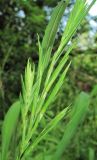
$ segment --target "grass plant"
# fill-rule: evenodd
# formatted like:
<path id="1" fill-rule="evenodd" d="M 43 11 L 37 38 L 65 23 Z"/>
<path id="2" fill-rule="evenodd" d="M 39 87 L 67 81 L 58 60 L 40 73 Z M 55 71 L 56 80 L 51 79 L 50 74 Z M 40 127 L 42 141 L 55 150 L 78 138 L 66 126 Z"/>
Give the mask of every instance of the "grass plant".
<path id="1" fill-rule="evenodd" d="M 42 141 L 46 134 L 48 134 L 67 113 L 68 113 L 70 106 L 66 107 L 48 123 L 35 139 L 33 139 L 38 127 L 48 108 L 53 102 L 63 84 L 68 70 L 70 65 L 69 55 L 75 45 L 74 43 L 68 44 L 71 40 L 78 28 L 82 21 L 85 17 L 92 6 L 96 0 L 93 0 L 89 5 L 87 0 L 76 0 L 76 1 L 68 19 L 67 24 L 64 30 L 58 49 L 52 55 L 52 49 L 53 49 L 56 36 L 59 25 L 63 15 L 65 9 L 69 2 L 68 0 L 66 1 L 62 1 L 58 3 L 52 14 L 51 19 L 46 29 L 42 42 L 41 42 L 38 34 L 39 58 L 38 67 L 34 66 L 36 65 L 30 62 L 32 61 L 29 58 L 25 71 L 25 75 L 21 77 L 22 86 L 22 90 L 19 98 L 10 108 L 6 115 L 3 123 L 2 132 L 2 143 L 1 160 L 6 160 L 10 159 L 11 153 L 10 147 L 11 143 L 11 140 L 14 135 L 16 130 L 19 132 L 16 136 L 16 140 L 15 151 L 13 159 L 18 160 L 23 160 L 27 159 L 28 160 L 31 156 L 35 148 L 41 140 Z M 62 139 L 58 145 L 55 154 L 51 156 L 51 159 L 60 159 L 63 153 L 74 133 L 79 123 L 83 118 L 87 110 L 88 104 L 89 106 L 89 101 L 90 97 L 85 93 L 81 93 L 77 98 L 74 105 L 71 110 L 71 116 L 70 121 L 67 125 Z M 68 49 L 65 52 L 65 46 Z M 31 158 L 34 159 L 34 157 Z"/>

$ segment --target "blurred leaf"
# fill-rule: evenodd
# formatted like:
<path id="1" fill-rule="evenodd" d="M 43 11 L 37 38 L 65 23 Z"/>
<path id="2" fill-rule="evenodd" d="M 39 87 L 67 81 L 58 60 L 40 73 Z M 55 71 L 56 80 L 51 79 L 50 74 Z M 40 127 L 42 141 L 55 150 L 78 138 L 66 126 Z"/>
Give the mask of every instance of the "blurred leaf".
<path id="1" fill-rule="evenodd" d="M 20 102 L 18 101 L 16 102 L 11 106 L 6 115 L 3 123 L 2 132 L 2 160 L 7 160 L 7 158 L 8 150 L 11 139 L 16 127 L 20 112 Z"/>
<path id="2" fill-rule="evenodd" d="M 95 160 L 95 153 L 93 148 L 89 148 L 89 160 Z"/>
<path id="3" fill-rule="evenodd" d="M 65 149 L 68 145 L 76 130 L 78 125 L 79 125 L 79 124 L 83 119 L 87 111 L 87 109 L 89 105 L 90 100 L 90 96 L 87 94 L 83 92 L 81 93 L 80 93 L 76 99 L 74 104 L 73 109 L 71 112 L 72 113 L 70 117 L 71 117 L 70 120 L 65 129 L 63 138 L 62 139 L 59 143 L 58 145 L 55 153 L 53 159 L 59 160 L 61 157 Z"/>
<path id="4" fill-rule="evenodd" d="M 91 93 L 92 98 L 93 96 L 97 96 L 97 85 L 95 85 L 92 90 Z"/>

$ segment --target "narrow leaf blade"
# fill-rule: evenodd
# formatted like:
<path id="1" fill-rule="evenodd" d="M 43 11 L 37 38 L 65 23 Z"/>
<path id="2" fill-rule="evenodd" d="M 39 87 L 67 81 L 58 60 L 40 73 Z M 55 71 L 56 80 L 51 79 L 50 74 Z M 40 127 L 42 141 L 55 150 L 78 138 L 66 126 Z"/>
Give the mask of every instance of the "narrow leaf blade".
<path id="1" fill-rule="evenodd" d="M 49 23 L 49 24 L 46 29 L 44 39 L 43 37 L 42 48 L 46 51 L 47 51 L 49 47 L 53 46 L 54 41 L 55 39 L 56 33 L 58 29 L 59 24 L 62 17 L 65 9 L 67 5 L 68 4 L 62 1 L 58 4 L 58 5 L 54 10 L 53 15 L 52 13 L 51 19 Z"/>
<path id="2" fill-rule="evenodd" d="M 39 135 L 38 137 L 31 146 L 29 146 L 25 152 L 24 156 L 28 156 L 29 154 L 30 153 L 31 153 L 34 147 L 43 139 L 45 135 L 49 133 L 58 123 L 66 114 L 68 109 L 68 107 L 66 108 L 59 113 L 53 120 L 52 119 L 50 123 L 49 121 L 49 123 L 43 130 Z"/>
<path id="3" fill-rule="evenodd" d="M 77 127 L 81 121 L 84 117 L 87 111 L 87 109 L 89 105 L 90 99 L 89 95 L 83 92 L 81 93 L 80 94 L 76 99 L 74 104 L 74 108 L 71 115 L 72 118 L 71 119 L 67 125 L 65 129 L 64 134 L 62 139 L 59 143 L 58 145 L 54 156 L 53 159 L 59 160 L 61 157 L 65 149 L 69 143 L 75 132 L 77 128 Z"/>
<path id="4" fill-rule="evenodd" d="M 2 132 L 2 160 L 7 160 L 7 156 L 8 150 L 12 135 L 13 135 L 14 130 L 15 130 L 19 115 L 20 111 L 20 102 L 18 101 L 16 102 L 11 106 L 6 115 L 3 123 Z"/>

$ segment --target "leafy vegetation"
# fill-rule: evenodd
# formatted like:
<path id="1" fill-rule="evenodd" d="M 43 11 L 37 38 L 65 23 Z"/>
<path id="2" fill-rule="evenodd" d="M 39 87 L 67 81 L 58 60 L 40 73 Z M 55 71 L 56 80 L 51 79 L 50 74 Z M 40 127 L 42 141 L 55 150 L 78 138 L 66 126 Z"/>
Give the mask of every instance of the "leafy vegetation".
<path id="1" fill-rule="evenodd" d="M 28 159 L 38 159 L 40 156 L 40 159 L 62 159 L 67 147 L 77 128 L 79 124 L 83 119 L 91 100 L 95 97 L 96 93 L 96 87 L 92 91 L 90 95 L 86 93 L 82 92 L 77 96 L 74 104 L 70 105 L 71 101 L 68 100 L 69 107 L 65 105 L 62 110 L 60 109 L 56 116 L 49 110 L 56 98 L 60 89 L 63 85 L 66 78 L 66 74 L 71 64 L 70 59 L 70 53 L 75 47 L 76 43 L 72 41 L 72 37 L 73 37 L 82 21 L 85 17 L 92 6 L 94 4 L 95 0 L 89 4 L 83 0 L 76 0 L 75 4 L 72 10 L 68 19 L 67 24 L 61 38 L 59 45 L 53 54 L 53 49 L 56 36 L 59 25 L 63 15 L 65 9 L 68 4 L 68 0 L 67 2 L 61 1 L 54 10 L 51 17 L 49 24 L 46 29 L 42 42 L 40 41 L 40 37 L 38 34 L 38 38 L 39 58 L 38 65 L 34 65 L 29 58 L 24 76 L 21 76 L 22 90 L 18 99 L 10 108 L 6 114 L 2 127 L 2 134 L 1 157 L 2 160 L 11 159 L 21 160 Z M 47 141 L 45 138 L 47 135 L 48 139 L 53 139 L 51 134 L 50 138 L 49 135 L 52 129 L 58 132 L 57 128 L 59 121 L 65 116 L 65 121 L 69 120 L 69 122 L 64 122 L 65 125 L 63 133 L 63 137 L 60 141 L 61 136 L 54 140 L 57 144 L 56 146 L 52 147 L 52 151 L 48 153 L 44 151 L 44 154 L 36 155 L 34 157 L 35 151 L 37 154 L 38 147 L 42 142 L 40 141 Z M 89 151 L 89 159 L 92 159 L 96 156 L 94 151 L 90 146 Z M 50 113 L 52 117 L 49 122 L 47 118 L 46 118 Z M 5 66 L 1 65 L 1 75 L 2 75 L 4 67 Z M 1 91 L 2 98 L 5 94 Z"/>

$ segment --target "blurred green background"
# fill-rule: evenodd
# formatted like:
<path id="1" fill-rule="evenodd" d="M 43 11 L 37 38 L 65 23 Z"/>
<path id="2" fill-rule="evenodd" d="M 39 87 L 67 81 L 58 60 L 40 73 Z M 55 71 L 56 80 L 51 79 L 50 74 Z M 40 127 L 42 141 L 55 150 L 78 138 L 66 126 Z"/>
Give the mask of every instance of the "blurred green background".
<path id="1" fill-rule="evenodd" d="M 60 1 L 58 0 L 0 0 L 0 123 L 4 118 L 4 116 L 10 105 L 18 98 L 21 88 L 21 83 L 20 76 L 24 73 L 24 69 L 28 58 L 30 57 L 37 66 L 38 57 L 37 32 L 39 34 L 41 41 L 46 27 L 51 15 L 53 7 Z M 59 93 L 57 99 L 50 108 L 46 116 L 48 120 L 53 117 L 53 115 L 59 112 L 63 108 L 72 103 L 76 96 L 80 91 L 91 92 L 94 87 L 97 83 L 97 28 L 97 12 L 96 10 L 97 6 L 97 2 L 91 10 L 79 28 L 76 35 L 72 39 L 77 39 L 77 46 L 72 52 L 70 56 L 72 63 L 69 70 L 68 74 L 63 87 Z M 97 159 L 97 96 L 93 97 L 93 98 L 86 117 L 84 123 L 80 125 L 77 131 L 68 148 L 64 152 L 63 160 L 86 160 L 94 154 L 95 154 L 95 160 Z M 64 130 L 65 126 L 64 119 L 51 134 L 49 134 L 43 142 L 39 144 L 35 152 L 35 159 L 43 159 L 44 153 L 49 153 L 53 152 L 55 146 L 60 139 Z M 58 45 L 63 31 L 66 24 L 67 19 L 74 2 L 75 1 L 71 0 L 61 22 L 56 38 L 55 46 L 52 51 L 55 51 Z M 41 125 L 45 126 L 44 121 Z"/>

